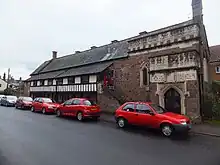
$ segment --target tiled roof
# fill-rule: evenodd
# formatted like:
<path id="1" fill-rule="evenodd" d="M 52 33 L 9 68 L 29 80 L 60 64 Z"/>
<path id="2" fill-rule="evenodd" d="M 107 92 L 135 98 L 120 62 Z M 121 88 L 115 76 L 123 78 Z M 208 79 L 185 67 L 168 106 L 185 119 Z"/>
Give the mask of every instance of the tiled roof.
<path id="1" fill-rule="evenodd" d="M 65 70 L 56 71 L 44 73 L 36 75 L 31 76 L 31 77 L 28 81 L 38 80 L 45 79 L 59 78 L 64 77 L 76 76 L 81 75 L 92 74 L 99 73 L 103 71 L 113 63 L 111 62 L 105 62 L 101 63 L 97 63 L 90 65 L 84 65 L 86 66 L 72 68 Z"/>
<path id="2" fill-rule="evenodd" d="M 96 63 L 96 64 L 81 66 L 83 67 L 72 68 L 68 70 L 62 74 L 61 74 L 58 76 L 56 77 L 65 77 L 76 76 L 81 75 L 92 74 L 99 73 L 103 71 L 111 65 L 112 65 L 112 62 L 107 62 L 103 63 Z"/>
<path id="3" fill-rule="evenodd" d="M 211 56 L 210 57 L 210 62 L 213 63 L 211 62 L 216 62 L 220 61 L 220 45 L 214 45 L 216 46 L 211 46 L 210 49 Z"/>
<path id="4" fill-rule="evenodd" d="M 65 69 L 73 67 L 77 67 L 80 66 L 99 62 L 104 61 L 126 57 L 128 56 L 128 45 L 127 41 L 120 41 L 118 42 L 103 46 L 95 48 L 82 52 L 69 55 L 58 58 L 48 61 L 44 63 L 34 71 L 31 75 L 45 72 L 49 72 L 57 70 Z"/>
<path id="5" fill-rule="evenodd" d="M 28 81 L 36 80 L 45 79 L 51 79 L 56 77 L 61 74 L 65 72 L 65 70 L 59 70 L 61 71 L 56 71 L 45 73 L 40 74 L 31 76 L 31 77 Z"/>

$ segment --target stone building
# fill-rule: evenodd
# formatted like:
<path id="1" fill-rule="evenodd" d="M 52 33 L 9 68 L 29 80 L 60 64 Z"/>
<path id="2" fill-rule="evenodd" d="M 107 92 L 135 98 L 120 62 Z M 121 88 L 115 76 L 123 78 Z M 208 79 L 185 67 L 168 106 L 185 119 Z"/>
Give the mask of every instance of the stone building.
<path id="1" fill-rule="evenodd" d="M 30 93 L 32 97 L 42 96 L 51 97 L 61 102 L 72 97 L 88 97 L 91 99 L 96 100 L 101 107 L 103 111 L 113 111 L 122 103 L 126 101 L 150 101 L 158 104 L 170 111 L 200 118 L 204 101 L 205 86 L 209 81 L 208 69 L 209 51 L 205 28 L 203 24 L 202 5 L 201 0 L 193 0 L 192 5 L 193 17 L 191 20 L 150 32 L 142 32 L 138 35 L 121 41 L 113 40 L 110 44 L 99 47 L 93 47 L 89 50 L 57 58 L 56 52 L 53 52 L 53 58 L 45 62 L 41 65 L 31 74 L 30 83 Z"/>

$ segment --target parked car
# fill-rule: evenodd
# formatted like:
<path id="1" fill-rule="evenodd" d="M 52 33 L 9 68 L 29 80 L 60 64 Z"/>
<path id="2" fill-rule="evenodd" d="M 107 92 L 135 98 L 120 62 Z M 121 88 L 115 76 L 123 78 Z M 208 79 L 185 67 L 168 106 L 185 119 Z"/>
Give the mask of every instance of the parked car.
<path id="1" fill-rule="evenodd" d="M 54 113 L 56 108 L 60 105 L 59 104 L 54 102 L 52 99 L 48 98 L 43 98 L 39 97 L 41 98 L 35 98 L 32 104 L 31 109 L 32 112 L 40 111 L 41 112 L 44 114 L 49 113 Z"/>
<path id="2" fill-rule="evenodd" d="M 81 121 L 86 118 L 91 118 L 95 120 L 98 120 L 100 116 L 100 107 L 94 103 L 95 102 L 89 100 L 85 98 L 73 98 L 69 100 L 68 100 L 62 104 L 57 108 L 56 113 L 58 117 L 63 116 L 70 116 L 77 117 L 78 120 Z"/>
<path id="3" fill-rule="evenodd" d="M 15 96 L 6 95 L 8 96 L 3 96 L 1 100 L 1 105 L 8 106 L 15 106 L 16 100 L 17 102 L 17 97 Z"/>
<path id="4" fill-rule="evenodd" d="M 187 131 L 191 129 L 191 123 L 189 119 L 185 116 L 178 114 L 170 112 L 169 112 L 163 108 L 158 105 L 152 103 L 138 102 L 127 102 L 118 108 L 115 113 L 115 117 L 118 127 L 123 128 L 128 124 L 141 126 L 145 126 L 153 128 L 160 129 L 163 135 L 168 137 L 172 135 L 174 131 L 184 131 L 189 132 Z"/>
<path id="5" fill-rule="evenodd" d="M 19 97 L 16 102 L 15 107 L 16 109 L 20 108 L 21 109 L 30 109 L 32 106 L 33 99 L 30 97 Z"/>

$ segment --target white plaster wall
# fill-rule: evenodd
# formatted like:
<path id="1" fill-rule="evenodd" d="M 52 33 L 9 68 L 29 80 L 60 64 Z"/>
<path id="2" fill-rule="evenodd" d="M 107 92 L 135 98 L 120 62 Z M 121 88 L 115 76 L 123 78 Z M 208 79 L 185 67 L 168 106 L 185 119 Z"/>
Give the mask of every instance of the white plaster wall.
<path id="1" fill-rule="evenodd" d="M 0 91 L 4 91 L 7 87 L 7 84 L 4 80 L 0 79 L 0 85 L 1 83 L 0 87 Z"/>
<path id="2" fill-rule="evenodd" d="M 96 83 L 97 81 L 97 76 L 95 75 L 90 75 L 89 78 L 89 83 Z"/>
<path id="3" fill-rule="evenodd" d="M 81 77 L 75 77 L 75 84 L 80 84 L 81 82 Z"/>
<path id="4" fill-rule="evenodd" d="M 68 84 L 68 79 L 66 78 L 63 79 L 63 84 Z"/>

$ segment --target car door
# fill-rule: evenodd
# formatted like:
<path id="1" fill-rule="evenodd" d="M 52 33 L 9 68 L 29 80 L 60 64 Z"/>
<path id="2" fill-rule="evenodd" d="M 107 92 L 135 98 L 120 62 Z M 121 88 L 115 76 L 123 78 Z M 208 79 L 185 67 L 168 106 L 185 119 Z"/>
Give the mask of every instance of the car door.
<path id="1" fill-rule="evenodd" d="M 64 102 L 62 107 L 61 110 L 64 115 L 71 115 L 71 109 L 73 100 L 68 100 Z"/>
<path id="2" fill-rule="evenodd" d="M 83 110 L 81 108 L 81 100 L 79 99 L 73 99 L 72 105 L 71 108 L 71 112 L 75 117 L 77 113 L 79 110 Z"/>
<path id="3" fill-rule="evenodd" d="M 33 106 L 36 111 L 38 107 L 38 102 L 39 98 L 35 98 L 32 105 Z"/>
<path id="4" fill-rule="evenodd" d="M 42 98 L 39 98 L 37 105 L 38 106 L 38 110 L 42 110 L 43 108 L 43 106 L 44 102 Z"/>
<path id="5" fill-rule="evenodd" d="M 135 116 L 136 118 L 135 114 L 136 116 L 135 107 L 135 103 L 128 103 L 123 106 L 125 107 L 122 107 L 120 114 L 121 116 L 125 118 L 128 122 L 130 124 L 135 124 Z"/>
<path id="6" fill-rule="evenodd" d="M 142 103 L 138 103 L 136 106 L 136 119 L 135 117 L 136 121 L 135 121 L 137 124 L 138 125 L 152 127 L 153 125 L 152 120 L 153 122 L 153 118 L 156 116 L 153 115 L 153 111 L 152 111 L 150 106 L 143 103 L 142 105 Z"/>

